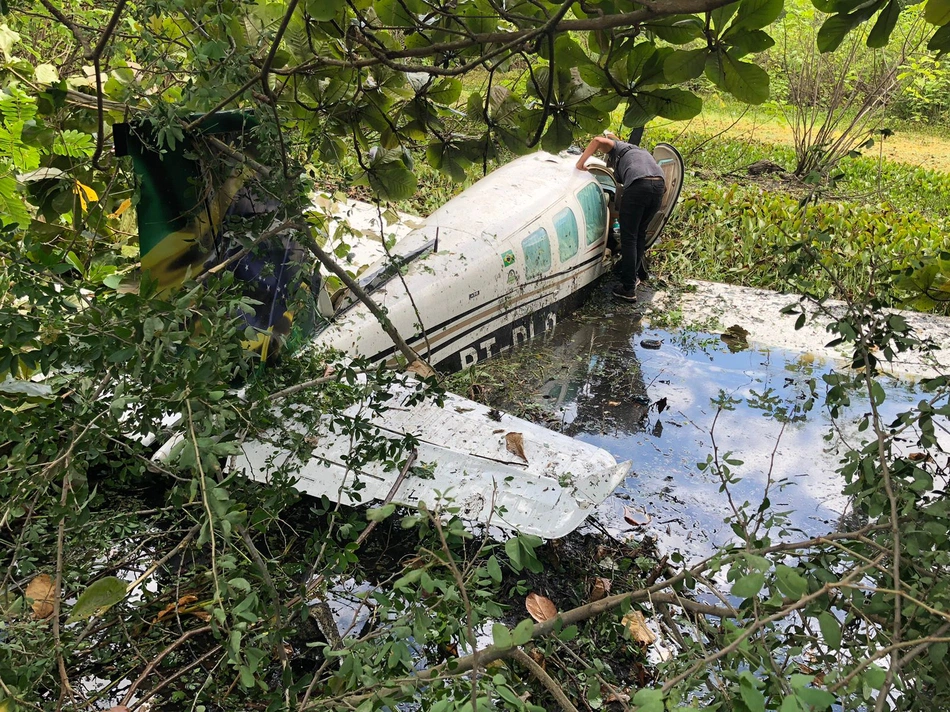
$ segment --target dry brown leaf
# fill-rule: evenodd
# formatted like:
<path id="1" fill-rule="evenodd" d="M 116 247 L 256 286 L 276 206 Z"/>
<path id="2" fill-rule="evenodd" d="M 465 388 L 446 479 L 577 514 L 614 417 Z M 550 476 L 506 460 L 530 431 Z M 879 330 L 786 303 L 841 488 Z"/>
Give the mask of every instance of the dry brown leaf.
<path id="1" fill-rule="evenodd" d="M 521 458 L 526 462 L 528 461 L 524 449 L 524 441 L 523 434 L 518 432 L 508 432 L 505 437 L 507 450 L 512 453 Z"/>
<path id="2" fill-rule="evenodd" d="M 626 522 L 633 526 L 645 526 L 652 521 L 652 517 L 647 513 L 627 507 L 624 508 L 624 518 Z"/>
<path id="3" fill-rule="evenodd" d="M 609 693 L 603 700 L 604 704 L 617 703 L 624 705 L 630 701 L 630 696 L 618 690 Z"/>
<path id="4" fill-rule="evenodd" d="M 435 375 L 435 371 L 428 364 L 421 360 L 416 360 L 409 365 L 406 370 L 411 373 L 413 373 L 423 378 L 428 378 Z"/>
<path id="5" fill-rule="evenodd" d="M 42 620 L 50 617 L 53 613 L 54 582 L 50 576 L 44 573 L 38 575 L 31 580 L 26 589 L 26 597 L 32 600 L 33 619 Z"/>
<path id="6" fill-rule="evenodd" d="M 602 599 L 610 592 L 611 586 L 611 582 L 609 579 L 601 577 L 596 577 L 593 582 L 589 599 L 589 602 L 594 602 Z"/>
<path id="7" fill-rule="evenodd" d="M 194 615 L 200 619 L 205 621 L 210 620 L 210 613 L 202 609 L 198 608 L 194 610 L 184 610 L 185 606 L 198 602 L 197 596 L 190 594 L 186 594 L 177 601 L 169 604 L 163 609 L 159 613 L 153 621 L 153 624 L 159 622 L 175 613 L 185 614 L 189 613 Z"/>
<path id="8" fill-rule="evenodd" d="M 653 644 L 657 639 L 655 634 L 647 627 L 645 619 L 642 613 L 634 610 L 629 612 L 623 617 L 622 622 L 634 640 L 646 646 Z"/>
<path id="9" fill-rule="evenodd" d="M 555 618 L 557 614 L 557 609 L 554 603 L 548 598 L 532 592 L 527 595 L 525 605 L 529 614 L 535 621 L 540 623 Z"/>
<path id="10" fill-rule="evenodd" d="M 913 452 L 908 454 L 908 459 L 914 462 L 919 462 L 928 459 L 927 453 L 919 452 Z"/>

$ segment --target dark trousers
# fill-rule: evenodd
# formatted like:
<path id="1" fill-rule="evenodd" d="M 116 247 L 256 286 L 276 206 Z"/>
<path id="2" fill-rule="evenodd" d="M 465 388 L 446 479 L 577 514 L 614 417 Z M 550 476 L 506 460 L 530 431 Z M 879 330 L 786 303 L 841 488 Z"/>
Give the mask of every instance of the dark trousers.
<path id="1" fill-rule="evenodd" d="M 647 228 L 651 220 L 660 208 L 665 189 L 665 182 L 661 179 L 639 179 L 624 187 L 619 211 L 621 258 L 619 274 L 621 283 L 625 289 L 634 289 L 638 278 L 645 280 L 648 276 L 643 261 L 644 257 Z"/>

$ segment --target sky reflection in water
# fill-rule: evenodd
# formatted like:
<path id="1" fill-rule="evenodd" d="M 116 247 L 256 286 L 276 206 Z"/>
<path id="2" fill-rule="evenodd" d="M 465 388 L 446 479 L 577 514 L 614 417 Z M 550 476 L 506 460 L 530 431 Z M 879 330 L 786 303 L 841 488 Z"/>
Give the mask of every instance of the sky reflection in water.
<path id="1" fill-rule="evenodd" d="M 551 355 L 561 367 L 532 396 L 557 414 L 566 433 L 609 450 L 618 460 L 632 460 L 631 476 L 599 510 L 600 519 L 614 532 L 630 530 L 623 517 L 625 506 L 645 512 L 653 519 L 645 529 L 659 539 L 661 551 L 679 550 L 691 558 L 703 557 L 735 536 L 724 520 L 733 513 L 717 476 L 696 466 L 713 452 L 713 435 L 720 455 L 729 452 L 744 463 L 732 469 L 743 481 L 730 487 L 733 502 L 757 508 L 767 490 L 773 511 L 789 512 L 788 538 L 803 538 L 835 530 L 848 504 L 841 492 L 843 480 L 836 472 L 846 442 L 856 445 L 869 434 L 858 432 L 857 423 L 868 409 L 867 399 L 858 396 L 834 425 L 823 405 L 825 386 L 820 377 L 836 365 L 810 356 L 756 345 L 734 352 L 716 335 L 684 331 L 674 333 L 642 328 L 627 309 L 612 314 L 564 319 L 547 342 L 530 347 Z M 913 406 L 921 398 L 914 384 L 889 379 L 885 384 L 887 399 L 882 409 L 887 419 Z M 803 410 L 810 394 L 809 379 L 817 383 L 817 397 L 810 412 Z M 728 400 L 731 408 L 720 412 L 716 401 Z M 658 350 L 643 347 L 652 340 L 662 341 Z"/>

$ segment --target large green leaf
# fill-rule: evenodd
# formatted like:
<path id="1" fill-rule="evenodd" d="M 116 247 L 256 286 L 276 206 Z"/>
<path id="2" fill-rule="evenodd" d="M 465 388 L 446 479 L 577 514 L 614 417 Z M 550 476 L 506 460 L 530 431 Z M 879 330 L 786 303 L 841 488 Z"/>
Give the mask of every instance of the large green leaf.
<path id="1" fill-rule="evenodd" d="M 676 88 L 667 88 L 663 89 L 656 89 L 650 92 L 656 100 L 657 114 L 662 117 L 672 120 L 686 120 L 696 117 L 702 110 L 703 102 L 699 97 L 688 91 Z"/>
<path id="2" fill-rule="evenodd" d="M 610 114 L 597 108 L 592 102 L 586 102 L 581 104 L 572 106 L 570 109 L 572 119 L 582 131 L 591 134 L 599 134 L 610 126 Z"/>
<path id="3" fill-rule="evenodd" d="M 400 160 L 382 160 L 374 163 L 366 173 L 364 177 L 372 189 L 384 200 L 404 200 L 410 198 L 415 192 L 417 185 L 416 177 L 408 167 Z"/>
<path id="4" fill-rule="evenodd" d="M 639 89 L 666 84 L 668 83 L 663 70 L 665 61 L 675 50 L 669 47 L 660 47 L 648 57 L 640 69 L 639 76 L 631 74 L 631 78 L 635 79 L 634 85 Z"/>
<path id="5" fill-rule="evenodd" d="M 11 176 L 0 177 L 0 220 L 4 226 L 13 224 L 17 224 L 24 229 L 30 224 L 30 217 L 22 199 L 17 190 L 17 181 Z"/>
<path id="6" fill-rule="evenodd" d="M 573 133 L 571 124 L 566 114 L 560 112 L 555 114 L 542 139 L 542 148 L 551 153 L 556 153 L 570 146 L 573 139 Z"/>
<path id="7" fill-rule="evenodd" d="M 623 120 L 623 124 L 628 127 L 633 128 L 644 126 L 647 122 L 656 117 L 659 113 L 659 100 L 649 92 L 640 92 L 629 98 Z"/>
<path id="8" fill-rule="evenodd" d="M 651 42 L 642 42 L 637 44 L 626 54 L 624 83 L 634 84 L 638 80 L 651 57 L 653 57 L 657 50 L 656 46 Z"/>
<path id="9" fill-rule="evenodd" d="M 430 87 L 426 93 L 429 99 L 438 104 L 445 105 L 453 105 L 460 98 L 462 89 L 462 83 L 459 79 L 453 78 L 443 78 Z"/>
<path id="10" fill-rule="evenodd" d="M 305 4 L 305 9 L 308 15 L 313 19 L 319 21 L 329 21 L 334 19 L 339 11 L 347 5 L 343 0 L 307 0 Z"/>
<path id="11" fill-rule="evenodd" d="M 740 61 L 727 51 L 713 54 L 707 58 L 706 67 L 706 75 L 714 84 L 730 93 L 741 101 L 751 104 L 760 104 L 767 100 L 769 95 L 769 77 L 765 70 L 754 64 Z"/>
<path id="12" fill-rule="evenodd" d="M 752 30 L 764 27 L 775 21 L 783 11 L 784 0 L 742 0 L 731 28 Z"/>
<path id="13" fill-rule="evenodd" d="M 77 600 L 66 623 L 87 619 L 101 610 L 108 608 L 124 599 L 127 591 L 127 583 L 116 577 L 109 576 L 98 580 L 86 588 Z"/>
<path id="14" fill-rule="evenodd" d="M 753 573 L 742 577 L 733 584 L 731 591 L 732 595 L 741 598 L 746 599 L 756 596 L 763 586 L 765 578 L 763 574 L 759 573 Z"/>
<path id="15" fill-rule="evenodd" d="M 416 22 L 416 17 L 410 9 L 407 3 L 402 0 L 378 0 L 374 6 L 376 14 L 383 26 L 390 27 L 397 27 L 414 26 Z"/>
<path id="16" fill-rule="evenodd" d="M 721 35 L 729 21 L 735 15 L 739 8 L 739 2 L 734 2 L 711 11 L 710 16 L 712 23 L 717 35 Z"/>
<path id="17" fill-rule="evenodd" d="M 466 169 L 471 165 L 471 161 L 456 143 L 434 141 L 427 146 L 426 153 L 428 163 L 451 178 L 454 182 L 462 182 L 466 176 Z"/>
<path id="18" fill-rule="evenodd" d="M 685 44 L 701 37 L 704 29 L 704 23 L 700 18 L 692 15 L 677 15 L 645 23 L 643 28 L 653 33 L 661 39 L 672 44 Z"/>
<path id="19" fill-rule="evenodd" d="M 731 53 L 738 58 L 747 55 L 761 52 L 774 46 L 775 42 L 773 38 L 762 30 L 742 30 L 731 36 L 726 41 L 731 45 Z"/>
<path id="20" fill-rule="evenodd" d="M 947 25 L 950 21 L 950 0 L 928 0 L 925 10 L 925 18 L 929 23 L 940 26 Z"/>
<path id="21" fill-rule="evenodd" d="M 824 53 L 836 50 L 848 33 L 875 14 L 883 5 L 886 0 L 880 0 L 873 4 L 849 14 L 837 14 L 827 18 L 818 32 L 816 42 L 820 52 Z"/>
<path id="22" fill-rule="evenodd" d="M 871 48 L 880 48 L 886 46 L 899 18 L 901 10 L 900 3 L 896 0 L 891 0 L 880 14 L 866 41 L 867 46 Z"/>
<path id="23" fill-rule="evenodd" d="M 697 78 L 702 75 L 705 67 L 706 57 L 708 50 L 704 48 L 690 50 L 674 50 L 665 60 L 663 69 L 667 80 L 673 83 L 682 83 Z"/>
<path id="24" fill-rule="evenodd" d="M 557 66 L 568 68 L 579 67 L 593 63 L 591 59 L 574 38 L 565 33 L 559 35 L 555 40 L 554 47 Z M 542 46 L 546 52 L 547 43 L 542 43 Z M 543 52 L 541 56 L 546 56 Z"/>
<path id="25" fill-rule="evenodd" d="M 834 649 L 840 648 L 842 637 L 840 624 L 837 618 L 829 611 L 823 611 L 818 617 L 819 626 L 825 643 L 829 648 Z"/>
<path id="26" fill-rule="evenodd" d="M 927 49 L 931 51 L 950 52 L 950 25 L 946 25 L 936 30 L 928 42 Z"/>

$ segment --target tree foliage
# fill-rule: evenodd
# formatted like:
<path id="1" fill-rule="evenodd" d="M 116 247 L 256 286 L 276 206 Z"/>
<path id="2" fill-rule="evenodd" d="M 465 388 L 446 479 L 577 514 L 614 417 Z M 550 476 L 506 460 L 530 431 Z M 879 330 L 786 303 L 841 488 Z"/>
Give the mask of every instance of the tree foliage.
<path id="1" fill-rule="evenodd" d="M 319 247 L 333 238 L 320 214 L 301 214 L 314 179 L 333 169 L 387 201 L 407 198 L 417 189 L 420 157 L 455 182 L 505 154 L 562 147 L 608 126 L 615 110 L 631 128 L 657 117 L 688 120 L 702 108 L 693 82 L 702 76 L 741 101 L 760 104 L 769 97 L 769 77 L 754 58 L 773 44 L 767 27 L 783 13 L 782 0 L 661 0 L 649 3 L 462 0 L 444 4 L 424 0 L 126 1 L 100 5 L 13 2 L 0 29 L 3 89 L 0 98 L 0 496 L 0 531 L 4 544 L 0 634 L 0 709 L 79 709 L 108 702 L 196 709 L 379 709 L 409 700 L 428 710 L 602 706 L 628 686 L 636 709 L 731 709 L 928 708 L 947 698 L 947 516 L 933 422 L 947 414 L 941 379 L 930 383 L 937 395 L 888 424 L 877 411 L 874 360 L 916 344 L 903 323 L 855 301 L 832 325 L 864 371 L 828 380 L 830 408 L 845 402 L 855 386 L 871 397 L 867 442 L 856 445 L 843 467 L 864 525 L 818 539 L 790 542 L 767 505 L 734 508 L 736 543 L 708 561 L 670 571 L 620 551 L 613 595 L 588 604 L 585 591 L 575 591 L 559 620 L 532 625 L 512 602 L 527 592 L 527 580 L 551 567 L 541 542 L 522 535 L 502 545 L 465 529 L 449 499 L 432 511 L 356 510 L 301 499 L 291 485 L 294 472 L 276 463 L 264 484 L 240 480 L 224 466 L 252 428 L 306 453 L 309 440 L 282 427 L 290 416 L 307 426 L 326 413 L 353 448 L 353 466 L 371 458 L 404 467 L 413 443 L 378 440 L 363 415 L 341 415 L 353 402 L 385 409 L 390 374 L 313 353 L 262 374 L 240 317 L 254 306 L 225 269 L 169 293 L 136 272 L 137 242 L 132 216 L 139 195 L 129 167 L 110 153 L 111 125 L 132 117 L 148 126 L 169 153 L 218 112 L 236 108 L 255 116 L 256 170 L 296 227 Z M 623 614 L 648 602 L 675 610 L 679 624 L 691 631 L 654 685 L 612 668 L 605 649 L 644 669 L 644 651 L 628 641 Z M 819 47 L 830 50 L 861 23 L 874 23 L 867 44 L 887 42 L 902 3 L 827 2 Z M 789 277 L 822 304 L 833 261 L 817 258 L 813 245 L 831 237 L 815 229 L 789 248 Z M 931 49 L 946 50 L 950 12 L 946 0 L 927 0 Z M 338 632 L 325 601 L 344 599 L 348 580 L 365 584 L 348 598 L 362 623 Z M 736 482 L 736 458 L 714 454 L 706 464 L 729 490 Z M 211 145 L 205 158 L 224 170 L 249 158 L 232 147 Z M 179 436 L 162 461 L 153 461 L 154 439 L 172 430 Z M 924 457 L 912 458 L 895 447 L 910 432 Z M 493 644 L 479 652 L 479 632 L 491 630 Z M 712 591 L 722 606 L 691 600 Z M 381 544 L 367 536 L 372 526 L 388 534 Z"/>

